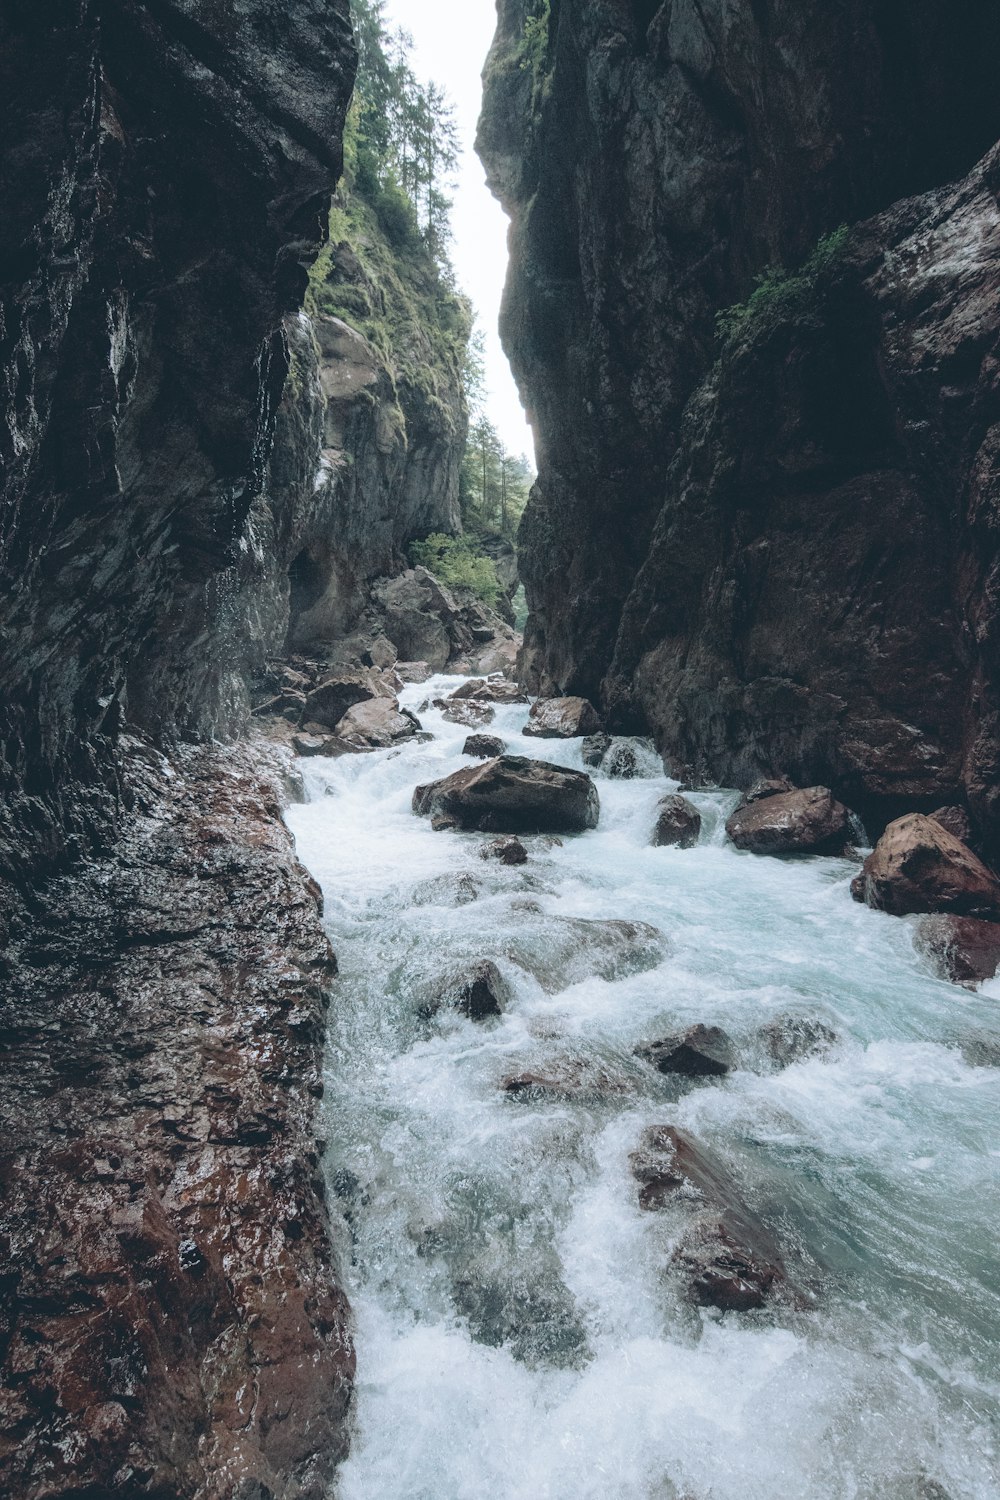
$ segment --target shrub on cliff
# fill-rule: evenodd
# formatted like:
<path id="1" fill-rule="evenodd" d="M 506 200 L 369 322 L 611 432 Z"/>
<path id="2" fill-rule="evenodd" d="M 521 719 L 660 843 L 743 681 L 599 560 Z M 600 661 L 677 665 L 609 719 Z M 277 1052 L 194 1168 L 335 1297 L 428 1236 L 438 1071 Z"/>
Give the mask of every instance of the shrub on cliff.
<path id="1" fill-rule="evenodd" d="M 848 225 L 841 225 L 837 230 L 822 238 L 798 271 L 791 272 L 780 266 L 771 266 L 758 274 L 754 290 L 746 302 L 727 307 L 717 314 L 717 330 L 723 342 L 728 342 L 757 326 L 765 319 L 793 318 L 808 312 L 815 299 L 820 278 L 835 264 L 845 248 L 849 234 Z"/>
<path id="2" fill-rule="evenodd" d="M 412 565 L 425 567 L 448 587 L 469 589 L 491 607 L 496 605 L 501 592 L 495 566 L 491 559 L 475 551 L 474 546 L 468 538 L 435 533 L 421 541 L 412 543 L 409 550 Z"/>

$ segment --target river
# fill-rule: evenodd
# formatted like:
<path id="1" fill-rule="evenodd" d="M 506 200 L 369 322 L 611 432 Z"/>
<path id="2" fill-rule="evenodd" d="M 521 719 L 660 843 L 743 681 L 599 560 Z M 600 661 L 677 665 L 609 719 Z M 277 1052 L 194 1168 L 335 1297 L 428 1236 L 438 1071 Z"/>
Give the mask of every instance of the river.
<path id="1" fill-rule="evenodd" d="M 394 752 L 302 763 L 309 800 L 288 814 L 302 858 L 320 881 L 341 970 L 331 1017 L 324 1114 L 329 1181 L 351 1228 L 342 1246 L 360 1356 L 354 1448 L 338 1479 L 338 1500 L 992 1500 L 999 1494 L 1000 1330 L 1000 1068 L 976 1065 L 978 1040 L 1000 1038 L 1000 982 L 975 995 L 935 979 L 913 949 L 911 924 L 857 906 L 848 890 L 856 865 L 842 859 L 781 860 L 742 854 L 726 844 L 723 823 L 736 794 L 693 794 L 704 821 L 701 844 L 689 852 L 649 846 L 658 798 L 675 787 L 645 750 L 638 779 L 616 781 L 594 772 L 603 805 L 598 830 L 557 843 L 529 838 L 529 864 L 512 869 L 478 858 L 484 835 L 436 832 L 409 807 L 414 786 L 458 770 L 467 733 L 432 709 L 420 715 L 434 739 Z M 640 1210 L 628 1160 L 646 1126 L 672 1123 L 699 1136 L 724 1159 L 749 1203 L 778 1234 L 802 1298 L 747 1314 L 694 1308 L 669 1262 L 673 1219 Z M 678 1085 L 634 1056 L 635 1046 L 696 1022 L 724 1026 L 750 1061 L 720 1081 Z M 452 1013 L 424 1019 L 419 999 L 439 971 L 481 957 L 496 959 L 514 994 L 503 1018 L 479 1024 Z M 753 1060 L 761 1024 L 787 1013 L 821 1018 L 839 1038 L 834 1048 L 778 1071 Z M 664 948 L 599 957 L 567 949 L 567 918 L 642 920 L 664 934 Z M 516 752 L 581 769 L 580 742 L 524 740 L 526 707 L 501 706 L 490 728 Z M 590 1082 L 575 1098 L 509 1098 L 498 1086 L 510 1074 L 569 1069 Z M 410 709 L 458 683 L 443 677 L 401 695 Z"/>

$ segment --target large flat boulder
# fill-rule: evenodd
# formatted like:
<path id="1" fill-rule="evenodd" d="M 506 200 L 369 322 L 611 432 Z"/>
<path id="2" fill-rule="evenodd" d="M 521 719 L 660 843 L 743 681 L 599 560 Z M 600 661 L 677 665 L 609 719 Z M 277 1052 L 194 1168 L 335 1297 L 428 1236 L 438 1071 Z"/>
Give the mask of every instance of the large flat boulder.
<path id="1" fill-rule="evenodd" d="M 777 1238 L 747 1205 L 729 1171 L 711 1149 L 684 1131 L 671 1126 L 656 1126 L 645 1131 L 638 1150 L 630 1157 L 632 1172 L 640 1186 L 639 1201 L 642 1209 L 657 1212 L 675 1204 L 691 1208 L 692 1217 L 672 1255 L 672 1262 L 683 1271 L 692 1301 L 727 1311 L 743 1311 L 760 1308 L 788 1279 Z"/>
<path id="2" fill-rule="evenodd" d="M 520 757 L 504 756 L 459 771 L 439 781 L 416 788 L 412 802 L 415 814 L 438 818 L 443 826 L 500 833 L 572 833 L 597 828 L 600 811 L 598 791 L 587 774 Z"/>
<path id="3" fill-rule="evenodd" d="M 420 730 L 419 721 L 412 715 L 400 709 L 395 699 L 377 698 L 355 704 L 338 723 L 335 733 L 339 738 L 361 749 L 385 749 L 413 738 Z"/>
<path id="4" fill-rule="evenodd" d="M 328 675 L 307 695 L 301 711 L 301 722 L 335 730 L 346 713 L 357 704 L 381 697 L 391 698 L 391 691 L 378 673 L 368 670 L 343 669 Z"/>
<path id="5" fill-rule="evenodd" d="M 994 978 L 1000 969 L 1000 922 L 989 922 L 976 918 L 947 915 L 928 915 L 918 923 L 915 941 L 917 948 L 929 961 L 940 977 L 959 984 L 972 985 Z"/>
<path id="6" fill-rule="evenodd" d="M 496 704 L 522 704 L 527 702 L 527 696 L 517 684 L 509 680 L 477 678 L 465 682 L 449 696 L 454 700 L 464 700 L 473 699 Z"/>
<path id="7" fill-rule="evenodd" d="M 523 730 L 523 734 L 530 737 L 564 739 L 593 736 L 601 730 L 601 722 L 596 710 L 586 698 L 572 697 L 537 699 L 531 707 L 529 721 Z"/>
<path id="8" fill-rule="evenodd" d="M 851 888 L 855 898 L 876 909 L 895 915 L 944 913 L 1000 922 L 1000 879 L 963 843 L 934 818 L 912 813 L 890 824 Z"/>
<path id="9" fill-rule="evenodd" d="M 739 849 L 762 855 L 841 854 L 850 842 L 850 814 L 848 808 L 835 799 L 830 788 L 817 787 L 762 796 L 737 808 L 726 824 L 727 835 Z"/>

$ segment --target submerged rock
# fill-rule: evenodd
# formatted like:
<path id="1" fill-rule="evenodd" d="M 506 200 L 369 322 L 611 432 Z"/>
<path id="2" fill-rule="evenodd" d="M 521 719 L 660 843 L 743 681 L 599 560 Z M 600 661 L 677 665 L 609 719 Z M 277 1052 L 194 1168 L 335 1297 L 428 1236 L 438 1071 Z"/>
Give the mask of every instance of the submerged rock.
<path id="1" fill-rule="evenodd" d="M 639 765 L 635 747 L 626 740 L 614 742 L 604 758 L 602 768 L 610 779 L 633 779 L 638 773 Z"/>
<path id="2" fill-rule="evenodd" d="M 790 1014 L 776 1017 L 759 1029 L 758 1038 L 767 1059 L 779 1068 L 784 1068 L 809 1057 L 821 1055 L 837 1044 L 837 1033 L 825 1023 L 815 1018 Z"/>
<path id="3" fill-rule="evenodd" d="M 825 786 L 808 789 L 767 795 L 740 807 L 731 815 L 726 825 L 727 834 L 738 848 L 760 855 L 842 854 L 850 840 L 850 813 Z"/>
<path id="4" fill-rule="evenodd" d="M 444 817 L 461 829 L 503 833 L 580 832 L 597 827 L 601 807 L 596 787 L 587 774 L 520 757 L 504 756 L 477 767 L 465 768 L 442 780 L 415 789 L 412 809 L 419 815 Z"/>
<path id="5" fill-rule="evenodd" d="M 545 991 L 555 994 L 570 985 L 591 978 L 613 981 L 658 967 L 669 951 L 669 943 L 663 933 L 650 924 L 632 921 L 568 918 L 546 914 L 536 903 L 522 908 L 517 934 L 504 943 L 504 955 L 533 975 Z"/>
<path id="6" fill-rule="evenodd" d="M 586 698 L 572 697 L 537 699 L 531 706 L 529 721 L 521 732 L 527 737 L 569 739 L 595 735 L 601 728 L 600 719 L 594 707 Z"/>
<path id="7" fill-rule="evenodd" d="M 699 843 L 702 825 L 701 813 L 685 798 L 677 794 L 672 794 L 662 798 L 658 806 L 658 815 L 651 841 L 655 847 L 677 847 L 688 850 Z"/>
<path id="8" fill-rule="evenodd" d="M 477 734 L 468 737 L 463 747 L 463 754 L 481 759 L 491 759 L 503 756 L 506 748 L 505 742 L 497 736 Z"/>
<path id="9" fill-rule="evenodd" d="M 964 844 L 935 819 L 915 813 L 891 823 L 851 887 L 856 900 L 893 915 L 944 913 L 1000 922 L 1000 879 Z"/>
<path id="10" fill-rule="evenodd" d="M 932 915 L 923 917 L 916 929 L 915 942 L 918 951 L 928 959 L 940 977 L 959 984 L 972 985 L 994 978 L 1000 968 L 1000 922 L 985 921 L 976 918 L 947 915 Z"/>
<path id="11" fill-rule="evenodd" d="M 693 1077 L 719 1077 L 727 1075 L 736 1065 L 735 1051 L 730 1037 L 721 1028 L 699 1024 L 686 1031 L 636 1049 L 636 1055 L 648 1062 L 662 1073 Z"/>
<path id="12" fill-rule="evenodd" d="M 525 864 L 528 860 L 527 851 L 522 843 L 514 836 L 490 842 L 482 847 L 479 852 L 481 860 L 495 860 L 507 866 L 516 866 Z"/>
<path id="13" fill-rule="evenodd" d="M 788 1279 L 778 1241 L 760 1218 L 747 1206 L 727 1169 L 708 1147 L 684 1131 L 670 1126 L 651 1127 L 644 1133 L 639 1149 L 629 1157 L 633 1175 L 640 1184 L 639 1205 L 647 1211 L 658 1211 L 674 1203 L 697 1204 L 695 1215 L 672 1256 L 672 1262 L 684 1272 L 693 1301 L 728 1311 L 745 1311 L 760 1308 Z"/>
<path id="14" fill-rule="evenodd" d="M 445 1008 L 452 1009 L 474 1021 L 500 1016 L 509 1004 L 512 992 L 494 962 L 482 960 L 467 968 L 451 972 L 436 981 L 420 1008 L 423 1014 L 430 1016 Z"/>

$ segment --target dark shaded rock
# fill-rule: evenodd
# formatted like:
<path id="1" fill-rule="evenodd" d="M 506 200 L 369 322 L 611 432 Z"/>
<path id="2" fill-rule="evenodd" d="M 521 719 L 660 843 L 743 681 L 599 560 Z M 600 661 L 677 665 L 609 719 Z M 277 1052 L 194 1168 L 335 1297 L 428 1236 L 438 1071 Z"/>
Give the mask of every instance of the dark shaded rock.
<path id="1" fill-rule="evenodd" d="M 450 695 L 452 700 L 463 700 L 474 699 L 482 702 L 498 704 L 518 704 L 528 702 L 527 697 L 517 684 L 506 680 L 496 679 L 473 679 L 464 683 Z"/>
<path id="2" fill-rule="evenodd" d="M 510 989 L 496 965 L 489 960 L 482 960 L 466 969 L 451 973 L 435 983 L 430 995 L 421 1005 L 422 1014 L 432 1015 L 444 1008 L 453 1009 L 472 1020 L 477 1021 L 500 1016 L 508 1006 L 511 996 Z"/>
<path id="3" fill-rule="evenodd" d="M 337 736 L 350 745 L 365 749 L 389 748 L 415 737 L 421 728 L 419 721 L 410 713 L 400 710 L 395 699 L 380 697 L 358 703 L 348 710 L 336 727 Z"/>
<path id="4" fill-rule="evenodd" d="M 203 0 L 117 1 L 108 11 L 93 4 L 5 6 L 0 22 L 0 98 L 4 100 L 0 299 L 0 594 L 5 602 L 0 688 L 0 871 L 17 874 L 65 863 L 107 837 L 123 810 L 116 748 L 124 716 L 163 739 L 230 733 L 244 722 L 249 707 L 243 672 L 254 645 L 256 537 L 268 528 L 263 476 L 289 361 L 281 316 L 299 309 L 341 163 L 342 130 L 356 59 L 347 0 L 290 0 L 278 28 L 267 0 L 226 7 Z"/>
<path id="5" fill-rule="evenodd" d="M 666 1126 L 647 1129 L 638 1150 L 630 1158 L 633 1175 L 640 1184 L 640 1207 L 653 1212 L 676 1202 L 700 1205 L 672 1258 L 685 1274 L 692 1300 L 730 1312 L 757 1309 L 788 1282 L 778 1241 L 756 1214 L 747 1206 L 727 1169 L 709 1148 L 682 1130 Z"/>
<path id="6" fill-rule="evenodd" d="M 959 984 L 972 985 L 994 978 L 1000 968 L 1000 921 L 985 921 L 974 918 L 949 915 L 924 916 L 916 927 L 915 942 L 917 948 L 930 962 L 940 977 Z"/>
<path id="7" fill-rule="evenodd" d="M 346 1449 L 354 1363 L 349 1310 L 335 1270 L 316 1151 L 326 1007 L 337 964 L 321 925 L 319 889 L 298 863 L 279 811 L 285 758 L 272 750 L 184 748 L 167 761 L 133 741 L 125 780 L 140 809 L 125 818 L 115 853 L 45 885 L 5 952 L 0 1014 L 0 1243 L 5 1254 L 0 1299 L 0 1426 L 18 1440 L 0 1445 L 0 1488 L 9 1496 L 281 1494 L 292 1500 L 321 1500 Z"/>
<path id="8" fill-rule="evenodd" d="M 427 681 L 433 674 L 433 670 L 427 662 L 419 661 L 396 661 L 395 670 L 404 683 L 415 684 L 421 684 Z"/>
<path id="9" fill-rule="evenodd" d="M 296 754 L 305 758 L 318 757 L 336 757 L 356 752 L 357 747 L 334 735 L 301 731 L 291 737 L 291 744 Z"/>
<path id="10" fill-rule="evenodd" d="M 529 720 L 522 732 L 528 737 L 565 739 L 595 735 L 600 729 L 600 719 L 592 704 L 586 699 L 578 697 L 536 699 L 531 708 Z"/>
<path id="11" fill-rule="evenodd" d="M 503 756 L 506 748 L 504 741 L 496 736 L 476 734 L 468 737 L 463 747 L 463 754 L 482 759 L 489 759 Z"/>
<path id="12" fill-rule="evenodd" d="M 837 1044 L 837 1033 L 822 1021 L 808 1016 L 784 1015 L 775 1018 L 764 1025 L 758 1033 L 766 1058 L 780 1069 L 810 1057 L 822 1055 Z"/>
<path id="13" fill-rule="evenodd" d="M 598 1102 L 604 1098 L 626 1092 L 629 1086 L 628 1081 L 605 1067 L 568 1059 L 541 1070 L 530 1070 L 519 1074 L 505 1076 L 500 1083 L 500 1091 L 510 1098 L 521 1102 L 534 1103 L 552 1101 Z"/>
<path id="14" fill-rule="evenodd" d="M 731 1039 L 721 1028 L 699 1024 L 686 1031 L 636 1049 L 636 1055 L 649 1063 L 662 1073 L 693 1077 L 721 1077 L 727 1075 L 736 1065 L 735 1053 Z"/>
<path id="15" fill-rule="evenodd" d="M 459 607 L 453 595 L 423 567 L 408 571 L 377 586 L 373 592 L 383 616 L 386 632 L 404 661 L 425 661 L 434 672 L 441 671 L 447 664 L 453 649 L 449 626 L 458 615 Z"/>
<path id="16" fill-rule="evenodd" d="M 768 796 L 734 812 L 725 825 L 727 834 L 738 848 L 762 855 L 839 854 L 844 852 L 850 838 L 850 814 L 826 787 L 815 787 L 804 790 Z"/>
<path id="17" fill-rule="evenodd" d="M 524 845 L 516 838 L 510 837 L 493 841 L 483 846 L 479 851 L 480 857 L 485 860 L 495 860 L 507 866 L 519 866 L 527 863 L 528 855 Z"/>
<path id="18" fill-rule="evenodd" d="M 302 713 L 302 723 L 317 724 L 334 731 L 347 713 L 354 705 L 389 695 L 387 690 L 373 672 L 359 671 L 343 671 L 327 677 L 308 694 Z"/>
<path id="19" fill-rule="evenodd" d="M 973 835 L 971 820 L 966 809 L 958 806 L 941 807 L 930 815 L 930 816 L 956 838 L 961 842 L 971 847 Z"/>
<path id="20" fill-rule="evenodd" d="M 528 690 L 583 694 L 636 732 L 649 728 L 674 773 L 734 786 L 780 769 L 801 785 L 826 784 L 875 827 L 913 806 L 969 799 L 977 827 L 990 823 L 990 857 L 1000 849 L 1000 660 L 995 562 L 997 251 L 996 160 L 959 182 L 1000 137 L 1000 103 L 986 61 L 1000 49 L 1000 13 L 992 6 L 921 0 L 903 7 L 860 0 L 702 0 L 697 4 L 554 4 L 534 69 L 523 67 L 524 0 L 501 0 L 478 144 L 493 188 L 513 220 L 502 336 L 539 436 L 540 473 L 519 536 L 519 560 L 530 609 L 521 668 Z M 745 301 L 766 266 L 801 267 L 823 236 L 840 223 L 861 226 L 825 270 L 758 302 L 719 348 L 716 311 Z"/>
<path id="21" fill-rule="evenodd" d="M 686 798 L 676 794 L 670 794 L 659 801 L 657 820 L 651 841 L 655 847 L 675 846 L 685 850 L 695 847 L 699 842 L 702 824 L 701 814 Z"/>
<path id="22" fill-rule="evenodd" d="M 1000 922 L 1000 881 L 970 849 L 932 818 L 913 813 L 890 824 L 851 889 L 856 899 L 896 916 L 939 912 Z"/>
<path id="23" fill-rule="evenodd" d="M 611 735 L 601 732 L 586 737 L 581 748 L 581 753 L 584 763 L 593 768 L 600 768 L 612 743 Z"/>
<path id="24" fill-rule="evenodd" d="M 580 832 L 597 827 L 600 809 L 598 793 L 591 779 L 584 774 L 519 757 L 505 756 L 476 767 L 464 769 L 443 780 L 415 789 L 412 809 L 419 815 L 443 815 L 463 829 L 503 833 Z"/>

